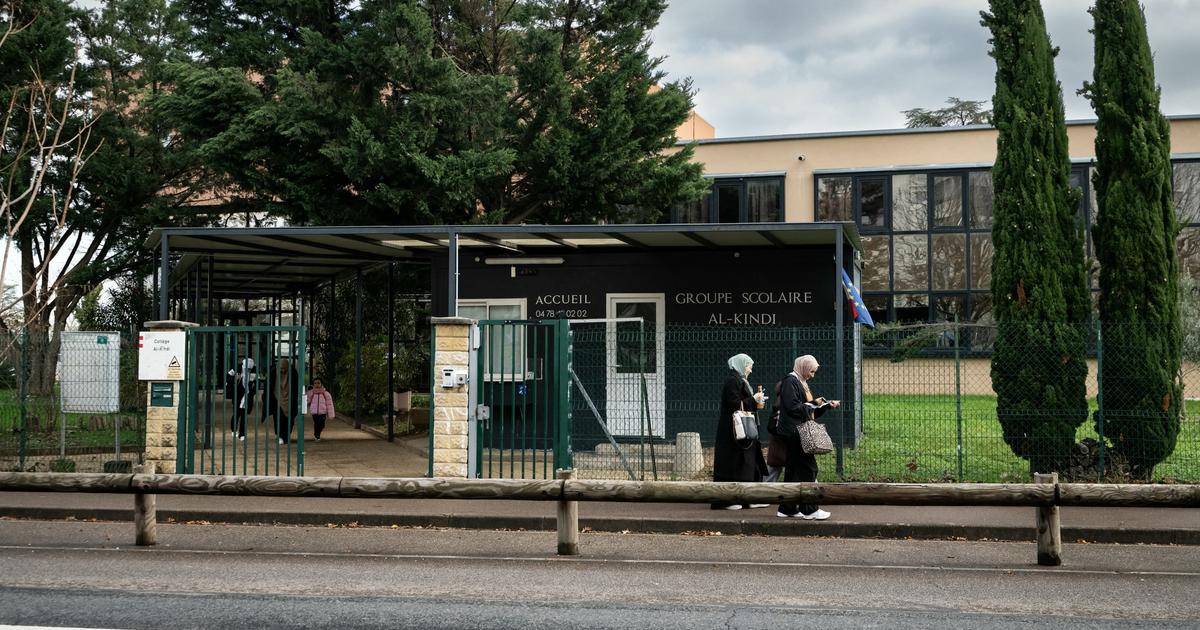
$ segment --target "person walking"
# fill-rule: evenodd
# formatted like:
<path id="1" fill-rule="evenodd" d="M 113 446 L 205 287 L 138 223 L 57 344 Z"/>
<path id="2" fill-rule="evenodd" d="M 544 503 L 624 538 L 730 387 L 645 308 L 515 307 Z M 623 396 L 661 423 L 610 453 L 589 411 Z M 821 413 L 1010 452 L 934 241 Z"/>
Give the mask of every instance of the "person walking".
<path id="1" fill-rule="evenodd" d="M 786 376 L 782 384 L 779 399 L 780 404 L 781 422 L 790 421 L 798 425 L 804 422 L 815 421 L 826 409 L 840 407 L 840 401 L 814 397 L 808 384 L 817 372 L 819 364 L 813 355 L 804 355 L 795 359 L 793 371 Z M 814 454 L 804 452 L 798 434 L 787 438 L 787 454 L 784 476 L 784 482 L 816 482 L 818 465 Z M 781 503 L 777 513 L 779 517 L 798 517 L 808 520 L 825 520 L 831 516 L 830 512 L 822 510 L 814 504 Z"/>
<path id="2" fill-rule="evenodd" d="M 335 418 L 336 414 L 331 394 L 324 386 L 321 378 L 315 378 L 307 395 L 307 408 L 312 415 L 315 441 L 320 442 L 327 418 Z"/>
<path id="3" fill-rule="evenodd" d="M 298 410 L 299 398 L 296 372 L 286 357 L 282 357 L 272 366 L 268 390 L 268 402 L 263 408 L 263 419 L 269 414 L 274 416 L 277 439 L 280 445 L 287 443 L 290 438 L 291 429 Z"/>
<path id="4" fill-rule="evenodd" d="M 226 399 L 232 401 L 233 408 L 230 420 L 230 429 L 233 436 L 240 441 L 244 441 L 246 434 L 246 418 L 252 409 L 257 377 L 254 360 L 248 357 L 243 359 L 237 369 L 232 368 L 227 372 L 224 395 Z"/>
<path id="5" fill-rule="evenodd" d="M 748 380 L 753 368 L 753 361 L 747 354 L 737 354 L 728 360 L 729 371 L 722 388 L 719 416 L 716 431 L 713 476 L 713 481 L 733 481 L 758 482 L 767 471 L 759 439 L 736 439 L 732 423 L 733 412 L 740 410 L 753 411 L 764 398 L 763 392 L 754 392 Z M 725 502 L 716 502 L 711 505 L 711 509 L 723 509 L 732 510 L 765 507 L 769 504 L 733 504 Z"/>

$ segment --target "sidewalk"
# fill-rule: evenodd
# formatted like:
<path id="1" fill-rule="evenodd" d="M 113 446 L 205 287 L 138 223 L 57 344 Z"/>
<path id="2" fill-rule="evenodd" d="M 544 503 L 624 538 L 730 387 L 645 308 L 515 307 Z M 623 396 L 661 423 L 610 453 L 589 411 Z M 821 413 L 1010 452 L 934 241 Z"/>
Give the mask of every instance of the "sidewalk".
<path id="1" fill-rule="evenodd" d="M 977 507 L 824 506 L 834 517 L 822 522 L 777 518 L 774 507 L 750 510 L 710 510 L 707 505 L 663 503 L 580 502 L 580 528 L 585 531 L 652 533 L 717 532 L 727 535 L 812 536 L 1035 541 L 1035 508 Z M 166 495 L 157 497 L 158 521 L 314 525 L 337 525 L 555 530 L 555 502 L 531 501 L 238 497 Z M 306 476 L 422 477 L 426 469 L 427 436 L 411 436 L 389 443 L 340 422 L 331 422 L 319 444 L 306 439 Z M 1174 544 L 1200 545 L 1200 510 L 1168 508 L 1061 508 L 1063 542 Z M 132 522 L 133 498 L 129 495 L 74 493 L 0 493 L 0 517 L 35 519 L 93 519 Z"/>

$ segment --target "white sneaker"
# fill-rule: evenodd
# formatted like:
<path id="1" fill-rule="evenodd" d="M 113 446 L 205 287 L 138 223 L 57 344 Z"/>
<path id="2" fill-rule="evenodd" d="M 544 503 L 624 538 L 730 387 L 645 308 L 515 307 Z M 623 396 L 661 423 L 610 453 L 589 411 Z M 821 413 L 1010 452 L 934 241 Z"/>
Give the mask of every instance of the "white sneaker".
<path id="1" fill-rule="evenodd" d="M 738 510 L 742 509 L 742 505 L 738 504 L 733 504 L 735 505 L 729 505 L 722 509 L 729 510 Z"/>
<path id="2" fill-rule="evenodd" d="M 278 443 L 279 445 L 283 445 L 285 443 L 283 439 L 282 438 L 278 438 Z"/>
<path id="3" fill-rule="evenodd" d="M 749 506 L 748 507 L 752 509 L 763 508 L 769 507 L 770 504 L 749 504 Z"/>
<path id="4" fill-rule="evenodd" d="M 238 440 L 244 442 L 245 440 L 245 436 L 240 436 L 239 435 Z"/>
<path id="5" fill-rule="evenodd" d="M 829 519 L 832 513 L 820 509 L 810 514 L 800 516 L 806 520 L 824 520 Z"/>
<path id="6" fill-rule="evenodd" d="M 781 512 L 777 512 L 777 517 L 786 518 L 797 518 L 803 516 L 799 513 L 793 514 L 786 514 Z"/>

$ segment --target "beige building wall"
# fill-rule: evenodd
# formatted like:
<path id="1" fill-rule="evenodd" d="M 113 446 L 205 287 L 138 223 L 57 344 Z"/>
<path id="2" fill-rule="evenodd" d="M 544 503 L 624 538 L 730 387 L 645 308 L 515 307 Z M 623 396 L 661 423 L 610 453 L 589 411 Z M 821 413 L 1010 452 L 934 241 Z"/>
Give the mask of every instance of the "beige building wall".
<path id="1" fill-rule="evenodd" d="M 814 220 L 814 172 L 826 170 L 959 167 L 970 165 L 990 165 L 995 161 L 997 131 L 992 127 L 975 126 L 910 130 L 828 133 L 700 141 L 695 144 L 695 161 L 703 163 L 705 176 L 733 175 L 757 173 L 785 173 L 785 220 L 789 222 L 810 222 Z M 1172 154 L 1200 154 L 1200 115 L 1187 117 L 1176 117 L 1171 120 Z M 1092 121 L 1067 124 L 1071 159 L 1088 159 L 1094 156 L 1095 129 Z"/>

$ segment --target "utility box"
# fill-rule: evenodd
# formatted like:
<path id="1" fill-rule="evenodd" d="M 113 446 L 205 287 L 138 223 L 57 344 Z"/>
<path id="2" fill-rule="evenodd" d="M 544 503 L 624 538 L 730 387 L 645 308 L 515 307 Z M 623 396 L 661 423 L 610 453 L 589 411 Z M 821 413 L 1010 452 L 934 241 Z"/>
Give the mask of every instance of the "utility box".
<path id="1" fill-rule="evenodd" d="M 60 385 L 60 396 L 62 411 L 70 413 L 117 413 L 120 408 L 119 394 L 120 376 L 120 334 L 116 332 L 83 332 L 74 331 L 61 333 L 61 347 L 58 376 Z"/>

